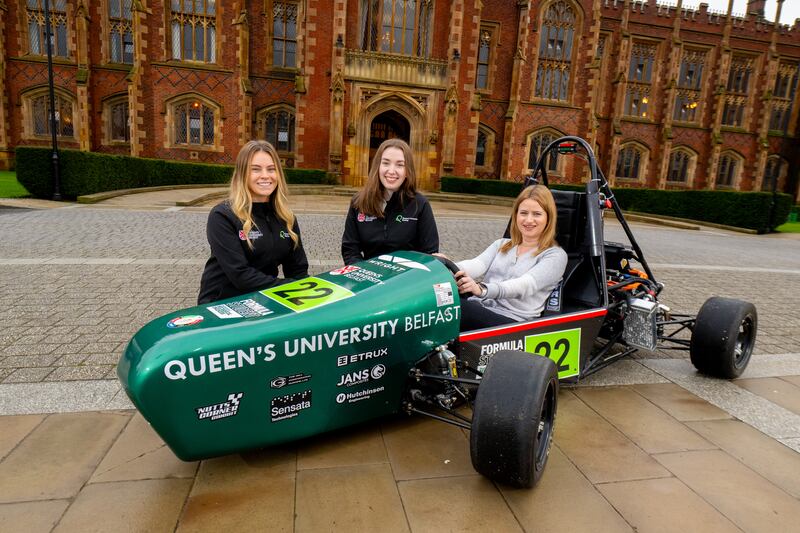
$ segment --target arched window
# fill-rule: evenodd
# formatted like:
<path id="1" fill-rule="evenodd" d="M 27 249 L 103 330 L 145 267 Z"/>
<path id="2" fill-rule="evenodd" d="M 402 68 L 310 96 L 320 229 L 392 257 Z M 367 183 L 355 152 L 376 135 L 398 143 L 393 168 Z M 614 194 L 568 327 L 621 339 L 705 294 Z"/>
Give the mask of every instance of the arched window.
<path id="1" fill-rule="evenodd" d="M 46 32 L 46 23 L 44 13 L 44 0 L 27 0 L 26 12 L 29 54 L 42 55 L 47 55 Z M 51 0 L 49 4 L 50 21 L 51 29 L 52 54 L 61 57 L 68 57 L 67 42 L 67 27 L 66 0 Z"/>
<path id="2" fill-rule="evenodd" d="M 172 55 L 173 59 L 213 63 L 216 61 L 216 0 L 171 0 L 171 33 Z"/>
<path id="3" fill-rule="evenodd" d="M 108 7 L 109 26 L 110 62 L 119 63 L 132 64 L 134 51 L 132 21 L 132 0 L 109 0 Z"/>
<path id="4" fill-rule="evenodd" d="M 528 168 L 532 170 L 535 169 L 536 165 L 544 150 L 547 146 L 561 135 L 557 133 L 548 131 L 531 134 L 529 141 L 529 151 Z M 551 151 L 547 162 L 545 166 L 546 171 L 552 173 L 557 173 L 558 169 L 559 159 L 557 151 Z"/>
<path id="5" fill-rule="evenodd" d="M 476 147 L 475 168 L 484 173 L 493 174 L 494 168 L 494 163 L 495 133 L 487 126 L 480 124 L 479 126 Z"/>
<path id="6" fill-rule="evenodd" d="M 780 156 L 774 155 L 768 158 L 765 166 L 764 177 L 762 181 L 762 191 L 770 192 L 774 190 L 779 192 L 782 190 L 783 182 L 785 179 L 787 164 Z"/>
<path id="7" fill-rule="evenodd" d="M 29 136 L 36 137 L 51 137 L 50 100 L 47 90 L 40 90 L 25 97 L 28 118 L 26 126 Z M 75 98 L 57 91 L 54 98 L 55 120 L 55 130 L 58 137 L 69 139 L 74 139 L 76 130 L 74 122 L 75 108 Z"/>
<path id="8" fill-rule="evenodd" d="M 476 149 L 475 166 L 484 166 L 486 161 L 487 141 L 487 137 L 484 131 L 479 131 L 478 134 Z"/>
<path id="9" fill-rule="evenodd" d="M 671 152 L 668 172 L 667 177 L 667 181 L 672 183 L 689 185 L 692 181 L 696 163 L 696 156 L 683 149 L 678 149 Z"/>
<path id="10" fill-rule="evenodd" d="M 571 4 L 563 0 L 557 0 L 548 6 L 542 17 L 541 32 L 536 80 L 534 94 L 536 98 L 563 101 L 569 100 L 569 94 L 571 74 L 573 43 L 576 27 L 576 17 Z"/>
<path id="11" fill-rule="evenodd" d="M 616 170 L 615 174 L 617 178 L 639 180 L 643 174 L 647 154 L 645 150 L 634 144 L 629 144 L 621 148 L 618 157 Z"/>
<path id="12" fill-rule="evenodd" d="M 272 144 L 279 152 L 288 154 L 294 152 L 295 146 L 295 117 L 294 110 L 286 106 L 279 106 L 265 109 L 258 113 L 257 118 L 258 127 L 260 136 Z"/>
<path id="13" fill-rule="evenodd" d="M 291 68 L 297 67 L 296 53 L 297 41 L 298 2 L 273 1 L 272 24 L 272 28 L 273 66 Z"/>
<path id="14" fill-rule="evenodd" d="M 172 135 L 173 145 L 192 147 L 213 147 L 217 145 L 216 133 L 219 111 L 217 107 L 198 98 L 188 98 L 171 103 Z"/>
<path id="15" fill-rule="evenodd" d="M 730 152 L 722 154 L 719 160 L 717 171 L 716 184 L 717 187 L 732 188 L 737 185 L 739 176 L 741 172 L 742 162 L 742 158 Z"/>
<path id="16" fill-rule="evenodd" d="M 361 0 L 361 46 L 363 50 L 428 57 L 430 52 L 430 34 L 433 10 L 433 0 Z"/>
<path id="17" fill-rule="evenodd" d="M 105 117 L 106 139 L 107 143 L 130 143 L 129 105 L 127 95 L 123 95 L 109 100 L 105 103 L 103 112 Z"/>

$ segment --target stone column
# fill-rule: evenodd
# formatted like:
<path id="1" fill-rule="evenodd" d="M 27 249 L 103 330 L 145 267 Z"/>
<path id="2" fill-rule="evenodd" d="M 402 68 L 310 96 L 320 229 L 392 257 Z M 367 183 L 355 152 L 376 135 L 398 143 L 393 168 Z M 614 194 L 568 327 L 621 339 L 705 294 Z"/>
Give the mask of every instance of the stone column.
<path id="1" fill-rule="evenodd" d="M 8 102 L 7 89 L 5 84 L 6 68 L 6 48 L 5 37 L 7 33 L 6 26 L 6 21 L 7 7 L 4 0 L 0 0 L 0 169 L 7 169 L 11 166 L 11 162 L 13 157 L 13 150 L 9 150 L 8 125 L 9 116 L 8 109 Z"/>
<path id="2" fill-rule="evenodd" d="M 448 89 L 445 96 L 444 120 L 442 146 L 442 161 L 440 174 L 449 174 L 455 169 L 455 149 L 458 132 L 458 117 L 461 106 L 458 97 L 458 91 L 457 87 L 460 75 L 460 65 L 461 59 L 453 56 L 456 50 L 460 50 L 460 45 L 463 27 L 464 0 L 453 0 L 451 7 L 451 19 L 447 54 L 449 61 Z"/>
<path id="3" fill-rule="evenodd" d="M 344 126 L 344 112 L 345 86 L 343 77 L 345 66 L 345 53 L 346 31 L 347 27 L 345 23 L 347 16 L 346 2 L 342 0 L 334 0 L 333 19 L 333 30 L 331 36 L 331 54 L 332 76 L 330 90 L 331 105 L 330 114 L 331 131 L 329 137 L 329 154 L 328 171 L 337 176 L 337 181 L 341 181 L 343 150 Z"/>
<path id="4" fill-rule="evenodd" d="M 629 67 L 632 47 L 632 38 L 628 28 L 630 13 L 630 0 L 625 0 L 622 18 L 620 45 L 616 74 L 612 83 L 615 95 L 612 119 L 613 136 L 611 148 L 609 154 L 609 169 L 607 179 L 612 187 L 615 183 L 615 175 L 622 133 L 621 118 L 623 116 L 627 85 L 627 75 Z"/>
<path id="5" fill-rule="evenodd" d="M 587 133 L 586 137 L 587 141 L 596 152 L 597 148 L 597 134 L 599 124 L 596 117 L 598 110 L 598 93 L 601 82 L 600 78 L 601 72 L 601 59 L 597 55 L 599 45 L 602 16 L 601 0 L 594 0 L 592 10 L 593 15 L 592 24 L 590 28 L 590 45 L 587 50 L 586 55 L 586 61 L 589 79 L 588 82 L 588 91 L 589 95 L 584 107 L 587 113 Z"/>
<path id="6" fill-rule="evenodd" d="M 514 146 L 517 142 L 514 129 L 515 120 L 517 115 L 517 109 L 520 99 L 522 78 L 521 71 L 526 60 L 526 51 L 528 44 L 528 30 L 531 25 L 530 15 L 531 7 L 529 1 L 523 0 L 517 0 L 517 6 L 519 10 L 516 51 L 513 64 L 509 100 L 509 106 L 505 115 L 504 136 L 500 175 L 502 179 L 508 180 L 512 179 L 511 171 Z M 537 75 L 533 71 L 532 76 Z"/>
<path id="7" fill-rule="evenodd" d="M 666 92 L 666 102 L 661 133 L 662 141 L 660 162 L 657 168 L 657 188 L 665 190 L 673 138 L 672 127 L 676 97 L 682 59 L 682 43 L 680 35 L 682 0 L 678 0 L 673 24 L 672 45 L 669 57 L 668 88 Z"/>
<path id="8" fill-rule="evenodd" d="M 85 1 L 81 0 L 76 8 L 76 36 L 77 80 L 77 104 L 79 121 L 78 138 L 80 150 L 87 151 L 91 150 L 91 134 L 90 111 L 88 82 L 90 75 L 90 64 L 88 56 L 89 22 L 89 16 Z"/>
<path id="9" fill-rule="evenodd" d="M 145 54 L 147 29 L 146 18 L 150 11 L 145 7 L 144 0 L 134 0 L 132 6 L 132 23 L 134 47 L 133 64 L 127 78 L 128 84 L 129 117 L 130 137 L 130 156 L 138 156 L 142 155 L 146 132 L 144 126 L 144 119 L 142 115 L 144 111 L 143 92 L 143 68 L 148 59 Z"/>
<path id="10" fill-rule="evenodd" d="M 249 37 L 250 30 L 248 14 L 246 8 L 246 2 L 240 1 L 239 12 L 233 22 L 233 27 L 236 32 L 238 71 L 241 115 L 240 122 L 237 128 L 239 145 L 242 146 L 253 138 L 252 125 L 253 121 L 252 96 L 252 85 L 249 75 L 250 56 Z"/>
<path id="11" fill-rule="evenodd" d="M 721 125 L 725 102 L 726 88 L 732 57 L 730 46 L 730 35 L 732 28 L 732 18 L 733 0 L 729 0 L 725 26 L 723 32 L 723 36 L 717 79 L 719 84 L 715 92 L 716 102 L 713 118 L 712 137 L 713 150 L 707 168 L 706 187 L 713 190 L 716 186 L 716 174 L 722 147 Z"/>

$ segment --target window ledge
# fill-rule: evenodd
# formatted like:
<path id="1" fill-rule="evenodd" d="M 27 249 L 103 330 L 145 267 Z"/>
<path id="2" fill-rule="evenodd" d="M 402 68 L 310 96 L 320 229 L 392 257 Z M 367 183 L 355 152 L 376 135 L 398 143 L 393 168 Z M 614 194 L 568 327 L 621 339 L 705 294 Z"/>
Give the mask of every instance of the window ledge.
<path id="1" fill-rule="evenodd" d="M 654 121 L 651 119 L 641 117 L 631 116 L 621 116 L 622 121 L 638 123 L 645 124 L 654 124 Z"/>
<path id="2" fill-rule="evenodd" d="M 149 63 L 154 66 L 163 66 L 177 68 L 182 68 L 196 70 L 203 70 L 215 72 L 222 72 L 232 74 L 233 70 L 224 68 L 219 66 L 215 63 L 210 63 L 198 61 L 189 61 L 173 59 L 166 61 L 153 61 Z"/>
<path id="3" fill-rule="evenodd" d="M 183 144 L 173 144 L 168 147 L 171 149 L 177 149 L 190 151 L 205 152 L 224 152 L 224 148 L 220 146 L 191 145 Z"/>
<path id="4" fill-rule="evenodd" d="M 723 132 L 740 133 L 751 133 L 750 131 L 743 127 L 738 126 L 722 125 L 721 126 L 721 131 Z"/>

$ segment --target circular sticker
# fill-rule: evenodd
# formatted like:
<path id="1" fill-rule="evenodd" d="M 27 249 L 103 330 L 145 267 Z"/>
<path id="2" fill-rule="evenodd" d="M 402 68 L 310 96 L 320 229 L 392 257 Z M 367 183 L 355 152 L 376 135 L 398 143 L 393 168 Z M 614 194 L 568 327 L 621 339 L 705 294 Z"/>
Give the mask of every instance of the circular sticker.
<path id="1" fill-rule="evenodd" d="M 348 266 L 344 266 L 340 268 L 330 271 L 330 274 L 335 275 L 341 275 L 356 271 L 360 269 L 358 266 L 350 265 Z"/>
<path id="2" fill-rule="evenodd" d="M 373 367 L 370 372 L 372 379 L 376 380 L 382 378 L 385 373 L 386 369 L 384 365 L 382 364 L 378 364 Z"/>
<path id="3" fill-rule="evenodd" d="M 183 316 L 176 317 L 172 319 L 167 323 L 167 327 L 171 328 L 175 328 L 183 326 L 192 325 L 197 324 L 203 321 L 203 317 L 199 315 L 189 315 Z"/>

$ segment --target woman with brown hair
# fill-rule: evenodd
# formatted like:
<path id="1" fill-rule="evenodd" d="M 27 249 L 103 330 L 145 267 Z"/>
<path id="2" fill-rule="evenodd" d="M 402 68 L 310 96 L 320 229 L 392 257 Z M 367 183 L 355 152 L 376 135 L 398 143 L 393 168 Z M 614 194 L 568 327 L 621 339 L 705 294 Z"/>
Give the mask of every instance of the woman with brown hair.
<path id="1" fill-rule="evenodd" d="M 211 250 L 211 256 L 205 266 L 202 276 L 198 304 L 204 304 L 281 284 L 292 279 L 299 279 L 308 276 L 308 263 L 300 237 L 300 231 L 295 217 L 288 205 L 286 181 L 277 151 L 268 141 L 253 140 L 243 146 L 237 157 L 231 181 L 228 199 L 213 208 L 209 215 L 207 226 L 207 236 Z M 283 267 L 284 280 L 278 278 L 278 264 Z"/>
<path id="2" fill-rule="evenodd" d="M 439 245 L 438 232 L 430 205 L 425 197 L 417 191 L 415 169 L 410 147 L 404 140 L 394 138 L 384 141 L 379 147 L 373 159 L 367 183 L 354 197 L 347 215 L 341 249 L 344 263 L 348 265 L 380 255 L 400 250 L 412 250 L 427 253 L 437 252 Z"/>
<path id="3" fill-rule="evenodd" d="M 543 184 L 526 187 L 515 200 L 510 231 L 511 239 L 498 239 L 476 258 L 457 263 L 459 270 L 455 275 L 459 292 L 471 298 L 462 297 L 461 302 L 462 313 L 461 330 L 465 331 L 532 319 L 539 316 L 544 308 L 546 299 L 561 279 L 567 264 L 567 255 L 555 242 L 557 212 L 552 193 Z"/>

